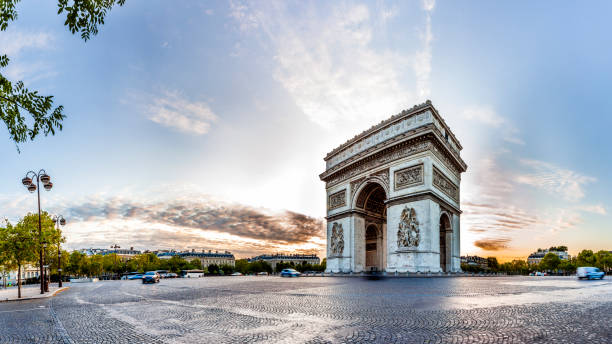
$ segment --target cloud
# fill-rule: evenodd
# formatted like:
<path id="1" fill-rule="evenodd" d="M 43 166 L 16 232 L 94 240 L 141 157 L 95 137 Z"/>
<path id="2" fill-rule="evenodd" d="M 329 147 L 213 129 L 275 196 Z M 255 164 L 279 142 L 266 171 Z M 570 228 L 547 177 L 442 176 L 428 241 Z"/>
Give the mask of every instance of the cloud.
<path id="1" fill-rule="evenodd" d="M 487 251 L 497 251 L 508 248 L 508 244 L 510 241 L 510 239 L 504 238 L 498 238 L 496 239 L 481 239 L 474 242 L 475 246 Z"/>
<path id="2" fill-rule="evenodd" d="M 286 3 L 244 3 L 233 1 L 231 5 L 231 15 L 243 33 L 260 38 L 265 47 L 273 51 L 275 63 L 273 76 L 285 89 L 297 105 L 309 119 L 327 129 L 338 128 L 348 131 L 363 129 L 363 123 L 375 122 L 399 111 L 408 104 L 414 103 L 413 93 L 399 82 L 411 58 L 380 47 L 371 47 L 373 37 L 377 34 L 375 22 L 382 15 L 389 15 L 388 10 L 383 13 L 372 14 L 369 8 L 362 4 L 345 4 L 331 3 L 316 9 L 305 4 L 298 3 L 299 9 L 288 9 Z"/>
<path id="3" fill-rule="evenodd" d="M 416 80 L 417 96 L 420 101 L 427 99 L 431 96 L 431 85 L 430 81 L 431 73 L 432 49 L 433 34 L 432 33 L 431 15 L 435 6 L 435 0 L 423 0 L 422 5 L 426 13 L 426 22 L 425 31 L 422 35 L 423 47 L 421 51 L 417 52 L 414 61 L 413 66 L 416 76 Z"/>
<path id="4" fill-rule="evenodd" d="M 580 211 L 588 212 L 601 215 L 606 215 L 607 213 L 606 209 L 603 205 L 599 204 L 600 205 L 585 205 L 577 206 L 576 209 Z"/>
<path id="5" fill-rule="evenodd" d="M 0 46 L 2 49 L 1 54 L 7 54 L 9 57 L 14 56 L 18 56 L 23 51 L 27 49 L 45 49 L 50 47 L 54 37 L 50 33 L 42 32 L 24 32 L 10 29 L 0 34 Z"/>
<path id="6" fill-rule="evenodd" d="M 553 164 L 535 160 L 524 159 L 520 160 L 521 164 L 531 169 L 533 173 L 521 174 L 516 177 L 516 181 L 519 183 L 530 185 L 546 191 L 552 194 L 560 196 L 566 200 L 574 202 L 584 198 L 585 194 L 583 188 L 585 185 L 596 181 L 597 179 L 593 177 L 582 175 L 576 172 L 566 169 L 561 168 Z"/>
<path id="7" fill-rule="evenodd" d="M 147 106 L 147 112 L 149 120 L 164 126 L 176 129 L 182 132 L 198 135 L 206 134 L 210 129 L 211 124 L 217 121 L 218 117 L 211 109 L 206 102 L 193 102 L 186 99 L 179 93 L 175 91 L 167 91 L 162 94 L 151 99 L 151 104 Z"/>
<path id="8" fill-rule="evenodd" d="M 4 32 L 0 32 L 0 55 L 6 54 L 11 61 L 7 67 L 2 70 L 2 74 L 6 77 L 13 80 L 22 80 L 30 83 L 42 79 L 55 76 L 58 73 L 52 69 L 48 61 L 36 61 L 30 62 L 26 53 L 29 50 L 43 50 L 53 48 L 54 36 L 49 33 L 43 32 L 25 32 L 11 29 Z"/>
<path id="9" fill-rule="evenodd" d="M 504 117 L 498 114 L 494 109 L 489 106 L 472 106 L 463 110 L 463 118 L 468 120 L 475 121 L 494 128 L 502 128 L 501 136 L 504 141 L 515 144 L 524 145 L 525 143 L 518 135 L 519 131 L 513 124 Z"/>
<path id="10" fill-rule="evenodd" d="M 505 118 L 497 114 L 492 108 L 484 106 L 477 107 L 469 107 L 463 110 L 463 117 L 469 120 L 477 121 L 483 123 L 492 127 L 498 128 L 506 122 Z"/>
<path id="11" fill-rule="evenodd" d="M 143 203 L 115 198 L 106 200 L 95 200 L 76 205 L 68 208 L 68 216 L 78 221 L 113 220 L 128 221 L 132 220 L 139 221 L 145 224 L 158 224 L 174 228 L 193 229 L 209 232 L 216 232 L 244 238 L 259 240 L 276 244 L 301 244 L 309 242 L 312 238 L 320 238 L 324 236 L 324 222 L 320 219 L 289 211 L 273 212 L 267 209 L 257 208 L 231 203 L 220 203 L 216 201 L 193 201 L 183 200 L 155 203 Z"/>

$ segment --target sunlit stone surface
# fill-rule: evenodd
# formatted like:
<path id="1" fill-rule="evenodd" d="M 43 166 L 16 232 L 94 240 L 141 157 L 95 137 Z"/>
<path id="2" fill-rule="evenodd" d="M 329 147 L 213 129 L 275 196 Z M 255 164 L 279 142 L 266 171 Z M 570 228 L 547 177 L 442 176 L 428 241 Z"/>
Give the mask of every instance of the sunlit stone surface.
<path id="1" fill-rule="evenodd" d="M 460 157 L 461 145 L 430 101 L 403 111 L 358 135 L 332 151 L 325 157 L 326 171 L 319 176 L 326 183 L 327 199 L 327 271 L 344 273 L 370 271 L 403 272 L 460 272 L 460 238 L 459 217 L 461 213 L 459 200 L 461 175 L 468 167 Z"/>

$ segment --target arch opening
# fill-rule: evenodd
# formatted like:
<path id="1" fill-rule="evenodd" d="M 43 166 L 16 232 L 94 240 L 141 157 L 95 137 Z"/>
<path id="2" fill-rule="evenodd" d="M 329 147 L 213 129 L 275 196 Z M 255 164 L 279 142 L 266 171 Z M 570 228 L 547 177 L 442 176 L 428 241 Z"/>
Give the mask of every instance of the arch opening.
<path id="1" fill-rule="evenodd" d="M 452 230 L 449 217 L 446 213 L 442 213 L 440 217 L 439 234 L 440 242 L 439 246 L 440 258 L 440 267 L 442 271 L 446 272 L 450 271 L 449 255 L 450 241 L 449 235 Z"/>
<path id="2" fill-rule="evenodd" d="M 363 253 L 358 255 L 356 266 L 356 270 L 375 271 L 383 271 L 385 248 L 384 242 L 386 223 L 386 201 L 387 197 L 385 189 L 381 185 L 376 182 L 370 182 L 363 187 L 359 192 L 355 201 L 355 208 L 359 210 L 361 214 L 359 216 L 363 218 L 363 227 L 355 233 L 356 247 L 362 247 Z"/>

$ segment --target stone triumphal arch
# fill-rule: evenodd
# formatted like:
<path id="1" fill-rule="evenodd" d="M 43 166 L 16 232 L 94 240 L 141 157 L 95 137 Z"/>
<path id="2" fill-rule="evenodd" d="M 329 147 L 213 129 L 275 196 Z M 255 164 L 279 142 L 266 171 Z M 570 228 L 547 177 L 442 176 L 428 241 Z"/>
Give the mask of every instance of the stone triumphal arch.
<path id="1" fill-rule="evenodd" d="M 461 213 L 459 200 L 461 173 L 466 171 L 467 166 L 460 156 L 461 146 L 431 102 L 427 102 L 402 112 L 376 125 L 336 148 L 325 157 L 326 171 L 319 176 L 326 183 L 327 199 L 327 270 L 333 272 L 358 272 L 375 270 L 393 272 L 419 272 L 460 271 L 460 238 L 459 217 Z"/>

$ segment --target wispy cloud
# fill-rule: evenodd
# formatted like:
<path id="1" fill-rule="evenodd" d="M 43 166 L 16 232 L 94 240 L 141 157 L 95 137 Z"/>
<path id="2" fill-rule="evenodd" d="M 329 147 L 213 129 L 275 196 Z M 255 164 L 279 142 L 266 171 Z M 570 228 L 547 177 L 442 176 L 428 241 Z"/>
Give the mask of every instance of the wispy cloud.
<path id="1" fill-rule="evenodd" d="M 552 194 L 560 196 L 569 201 L 577 201 L 583 198 L 585 195 L 583 188 L 585 185 L 596 181 L 596 178 L 584 175 L 577 172 L 562 168 L 546 162 L 534 160 L 523 159 L 520 162 L 526 167 L 531 169 L 532 173 L 521 174 L 517 176 L 516 180 L 520 183 L 530 185 L 546 191 Z"/>
<path id="2" fill-rule="evenodd" d="M 426 22 L 425 31 L 422 33 L 423 49 L 416 54 L 413 66 L 416 76 L 416 83 L 418 100 L 423 101 L 431 96 L 431 85 L 430 81 L 431 73 L 432 49 L 432 43 L 433 39 L 431 17 L 432 17 L 432 13 L 435 7 L 435 0 L 423 0 L 422 3 L 423 8 L 426 13 Z"/>
<path id="3" fill-rule="evenodd" d="M 315 9 L 303 4 L 304 8 L 289 10 L 286 3 L 244 3 L 232 1 L 232 16 L 244 33 L 259 37 L 273 50 L 276 63 L 274 78 L 286 89 L 300 109 L 314 122 L 326 128 L 346 129 L 350 130 L 363 129 L 363 121 L 374 122 L 395 113 L 413 102 L 412 92 L 399 81 L 411 57 L 398 54 L 389 50 L 371 47 L 378 14 L 372 14 L 369 8 L 362 4 L 330 4 L 331 8 Z M 299 12 L 301 16 L 295 16 L 294 12 Z"/>
<path id="4" fill-rule="evenodd" d="M 50 33 L 44 32 L 26 32 L 10 29 L 0 33 L 0 54 L 6 54 L 10 57 L 19 55 L 23 51 L 27 49 L 43 49 L 50 48 L 54 37 Z"/>
<path id="5" fill-rule="evenodd" d="M 152 97 L 146 111 L 149 119 L 154 122 L 167 127 L 173 128 L 182 132 L 198 135 L 206 134 L 210 130 L 211 124 L 218 120 L 217 116 L 206 102 L 196 101 L 191 101 L 182 96 L 178 91 L 166 91 L 160 95 Z"/>
<path id="6" fill-rule="evenodd" d="M 504 141 L 515 144 L 524 145 L 525 143 L 519 136 L 519 131 L 513 123 L 512 123 L 504 117 L 500 115 L 490 106 L 472 106 L 463 110 L 463 118 L 481 123 L 488 126 L 502 130 L 500 134 Z"/>

